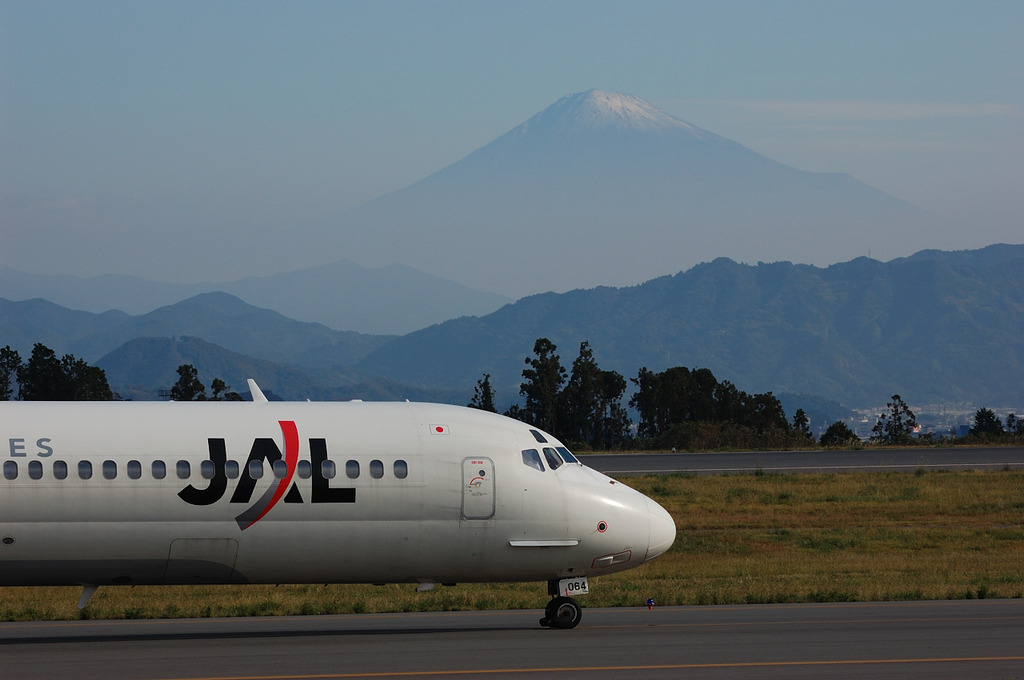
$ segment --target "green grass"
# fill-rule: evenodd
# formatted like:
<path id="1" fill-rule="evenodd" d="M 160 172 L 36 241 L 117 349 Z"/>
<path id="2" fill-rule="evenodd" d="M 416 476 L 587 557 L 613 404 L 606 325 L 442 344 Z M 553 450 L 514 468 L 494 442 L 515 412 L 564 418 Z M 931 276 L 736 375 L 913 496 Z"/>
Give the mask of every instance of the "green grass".
<path id="1" fill-rule="evenodd" d="M 1024 471 L 969 472 L 861 473 L 811 475 L 667 476 L 631 477 L 623 481 L 658 500 L 672 513 L 680 533 L 669 553 L 637 570 L 591 579 L 591 594 L 583 599 L 586 606 L 642 606 L 649 597 L 662 605 L 1024 597 Z M 414 585 L 364 586 L 337 585 L 166 587 L 101 587 L 83 613 L 76 610 L 78 588 L 0 588 L 0 620 L 99 618 L 166 618 L 523 608 L 538 609 L 548 600 L 544 583 L 441 586 L 427 593 L 416 593 Z"/>

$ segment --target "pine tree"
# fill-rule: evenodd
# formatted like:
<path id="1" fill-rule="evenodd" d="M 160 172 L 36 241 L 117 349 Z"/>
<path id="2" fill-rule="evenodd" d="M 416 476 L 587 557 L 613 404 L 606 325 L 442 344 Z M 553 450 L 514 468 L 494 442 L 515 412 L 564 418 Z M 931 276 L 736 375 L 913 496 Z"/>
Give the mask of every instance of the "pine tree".
<path id="1" fill-rule="evenodd" d="M 975 415 L 974 425 L 970 430 L 970 434 L 981 437 L 988 438 L 997 438 L 1005 432 L 1002 422 L 991 409 L 985 408 L 980 408 Z"/>
<path id="2" fill-rule="evenodd" d="M 552 434 L 557 433 L 560 407 L 560 392 L 565 380 L 566 370 L 561 366 L 559 356 L 554 352 L 557 348 L 548 338 L 537 338 L 533 350 L 536 358 L 526 358 L 525 363 L 530 367 L 523 370 L 522 375 L 524 381 L 520 387 L 520 394 L 525 397 L 525 404 L 521 411 L 522 419 Z"/>
<path id="3" fill-rule="evenodd" d="M 17 380 L 18 371 L 22 364 L 20 354 L 8 345 L 0 350 L 0 400 L 7 401 L 11 400 L 15 393 L 15 387 Z"/>
<path id="4" fill-rule="evenodd" d="M 171 390 L 171 399 L 175 401 L 203 401 L 207 399 L 205 391 L 205 387 L 199 380 L 196 368 L 190 364 L 183 364 L 178 367 L 177 371 L 179 378 Z"/>
<path id="5" fill-rule="evenodd" d="M 892 445 L 906 444 L 911 441 L 913 431 L 917 428 L 916 416 L 898 394 L 894 394 L 887 404 L 888 413 L 880 414 L 876 423 L 872 430 L 873 438 L 883 444 Z"/>
<path id="6" fill-rule="evenodd" d="M 490 412 L 496 412 L 493 390 L 490 381 L 490 373 L 485 373 L 474 388 L 474 396 L 467 406 L 473 408 Z"/>
<path id="7" fill-rule="evenodd" d="M 822 446 L 831 447 L 836 447 L 847 446 L 858 443 L 860 441 L 855 432 L 848 427 L 844 421 L 835 421 L 826 430 L 822 435 L 819 442 Z"/>
<path id="8" fill-rule="evenodd" d="M 793 422 L 793 430 L 799 435 L 803 436 L 809 440 L 813 440 L 813 435 L 809 426 L 809 419 L 805 412 L 802 408 L 798 408 L 794 415 Z"/>

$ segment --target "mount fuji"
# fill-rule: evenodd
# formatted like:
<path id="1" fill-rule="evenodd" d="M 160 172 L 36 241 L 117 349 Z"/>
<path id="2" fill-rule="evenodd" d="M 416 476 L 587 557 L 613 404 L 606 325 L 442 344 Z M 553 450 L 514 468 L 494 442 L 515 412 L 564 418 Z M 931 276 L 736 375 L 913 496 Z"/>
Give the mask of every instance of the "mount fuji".
<path id="1" fill-rule="evenodd" d="M 516 297 L 550 290 L 559 291 L 599 285 L 632 285 L 721 257 L 747 263 L 784 260 L 823 266 L 867 254 L 885 260 L 939 245 L 929 241 L 929 225 L 939 221 L 935 216 L 845 175 L 807 172 L 779 163 L 737 143 L 670 116 L 636 96 L 592 90 L 564 97 L 504 135 L 453 164 L 413 184 L 355 208 L 332 220 L 321 248 L 370 266 L 396 262 L 472 286 Z"/>

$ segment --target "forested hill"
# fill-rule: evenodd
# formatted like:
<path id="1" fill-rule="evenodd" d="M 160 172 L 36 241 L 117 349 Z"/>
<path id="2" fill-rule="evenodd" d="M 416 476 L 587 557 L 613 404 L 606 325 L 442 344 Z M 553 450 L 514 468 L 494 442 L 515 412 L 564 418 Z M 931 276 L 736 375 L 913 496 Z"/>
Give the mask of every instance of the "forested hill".
<path id="1" fill-rule="evenodd" d="M 599 365 L 633 378 L 641 366 L 657 371 L 673 366 L 706 367 L 745 390 L 816 394 L 851 405 L 878 404 L 896 392 L 918 403 L 1005 403 L 1021 401 L 1024 382 L 1024 245 L 995 245 L 980 250 L 955 252 L 926 251 L 885 263 L 863 258 L 823 268 L 784 262 L 752 266 L 722 259 L 630 288 L 601 288 L 527 297 L 488 316 L 457 319 L 404 336 L 376 350 L 357 365 L 360 370 L 423 386 L 470 389 L 483 373 L 490 373 L 496 390 L 517 391 L 524 359 L 538 336 L 552 339 L 566 365 L 577 355 L 580 341 L 589 340 Z"/>

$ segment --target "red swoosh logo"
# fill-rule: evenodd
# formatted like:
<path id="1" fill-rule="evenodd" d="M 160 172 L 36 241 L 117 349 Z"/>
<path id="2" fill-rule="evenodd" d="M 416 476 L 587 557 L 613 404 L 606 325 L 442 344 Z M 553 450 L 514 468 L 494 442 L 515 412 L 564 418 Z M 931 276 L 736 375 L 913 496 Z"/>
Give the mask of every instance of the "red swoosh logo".
<path id="1" fill-rule="evenodd" d="M 284 478 L 278 480 L 277 484 L 270 487 L 258 501 L 245 511 L 235 518 L 241 530 L 249 528 L 265 516 L 280 500 L 284 495 L 294 475 L 298 459 L 299 440 L 296 424 L 292 421 L 278 421 L 284 435 L 285 447 L 285 459 L 287 472 Z"/>

